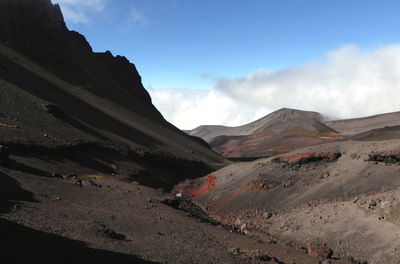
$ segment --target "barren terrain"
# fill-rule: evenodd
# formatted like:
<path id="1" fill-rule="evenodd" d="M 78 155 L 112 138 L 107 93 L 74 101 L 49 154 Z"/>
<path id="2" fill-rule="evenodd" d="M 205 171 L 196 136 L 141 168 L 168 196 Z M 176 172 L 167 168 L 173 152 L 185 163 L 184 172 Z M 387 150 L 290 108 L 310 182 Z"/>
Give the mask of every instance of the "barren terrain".
<path id="1" fill-rule="evenodd" d="M 191 131 L 190 136 L 168 123 L 153 105 L 134 65 L 124 57 L 94 52 L 83 36 L 66 28 L 60 8 L 49 0 L 1 0 L 0 6 L 0 258 L 5 263 L 276 263 L 284 264 L 306 263 L 399 263 L 400 238 L 400 126 L 398 112 L 360 119 L 328 121 L 319 113 L 288 109 L 281 109 L 261 119 L 240 127 L 204 126 Z M 248 162 L 235 162 L 225 157 L 250 158 Z"/>

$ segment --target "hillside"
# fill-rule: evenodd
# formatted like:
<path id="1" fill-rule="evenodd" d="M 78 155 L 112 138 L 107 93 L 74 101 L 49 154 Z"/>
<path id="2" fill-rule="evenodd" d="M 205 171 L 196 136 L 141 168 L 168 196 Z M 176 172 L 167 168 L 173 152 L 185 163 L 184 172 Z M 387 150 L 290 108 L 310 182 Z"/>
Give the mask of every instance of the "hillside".
<path id="1" fill-rule="evenodd" d="M 314 112 L 310 112 L 292 109 L 280 109 L 260 119 L 246 125 L 235 127 L 207 126 L 202 126 L 191 131 L 189 135 L 198 136 L 209 142 L 213 150 L 226 157 L 234 158 L 253 157 L 262 157 L 274 155 L 296 149 L 300 147 L 309 146 L 342 139 L 341 135 L 331 128 L 323 123 L 324 120 L 321 114 Z"/>
<path id="2" fill-rule="evenodd" d="M 333 259 L 349 259 L 354 263 L 396 263 L 400 261 L 398 253 L 400 246 L 400 240 L 396 234 L 400 231 L 399 201 L 400 197 L 399 164 L 400 132 L 398 127 L 377 134 L 369 133 L 359 139 L 330 143 L 303 148 L 281 155 L 249 162 L 241 162 L 230 165 L 201 179 L 181 183 L 175 190 L 181 192 L 205 210 L 214 219 L 226 224 L 233 225 L 249 236 L 267 237 L 271 235 L 303 248 L 310 254 L 323 255 L 331 251 Z"/>
<path id="3" fill-rule="evenodd" d="M 141 78 L 136 69 L 125 57 L 118 56 L 114 57 L 110 52 L 95 53 L 81 34 L 67 30 L 58 5 L 52 6 L 47 0 L 27 1 L 6 0 L 0 2 L 0 21 L 4 26 L 0 27 L 0 82 L 2 94 L 0 108 L 1 138 L 0 143 L 4 145 L 37 146 L 49 148 L 59 148 L 77 145 L 101 145 L 107 148 L 114 148 L 140 157 L 142 167 L 152 167 L 151 160 L 158 155 L 161 159 L 181 160 L 196 166 L 210 169 L 224 162 L 223 158 L 212 152 L 205 143 L 182 132 L 166 121 L 152 104 L 150 96 L 141 83 Z M 169 178 L 163 179 L 155 172 L 151 172 L 155 185 L 165 185 Z M 168 171 L 169 163 L 161 166 Z"/>
<path id="4" fill-rule="evenodd" d="M 400 112 L 394 112 L 390 113 L 382 114 L 360 118 L 347 119 L 335 120 L 325 122 L 325 124 L 331 127 L 343 135 L 349 136 L 353 136 L 370 130 L 382 128 L 392 126 L 396 126 L 400 125 Z"/>

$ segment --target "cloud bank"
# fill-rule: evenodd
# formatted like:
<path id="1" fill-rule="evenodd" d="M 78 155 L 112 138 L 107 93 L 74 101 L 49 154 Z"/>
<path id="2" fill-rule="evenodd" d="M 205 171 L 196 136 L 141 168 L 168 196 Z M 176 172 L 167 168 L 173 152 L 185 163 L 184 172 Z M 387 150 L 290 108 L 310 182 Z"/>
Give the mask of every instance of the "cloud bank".
<path id="1" fill-rule="evenodd" d="M 235 125 L 245 123 L 250 120 L 261 117 L 270 110 L 262 107 L 252 105 L 236 100 L 216 89 L 205 91 L 195 91 L 180 89 L 169 89 L 167 90 L 150 90 L 150 92 L 153 102 L 158 109 L 163 114 L 166 119 L 181 129 L 191 129 L 204 124 L 214 124 Z"/>
<path id="2" fill-rule="evenodd" d="M 52 0 L 53 3 L 58 3 L 62 10 L 65 19 L 75 24 L 83 23 L 86 24 L 89 22 L 88 14 L 93 13 L 99 13 L 103 11 L 105 7 L 105 0 Z"/>
<path id="3" fill-rule="evenodd" d="M 327 53 L 325 59 L 321 61 L 312 61 L 293 67 L 276 71 L 260 69 L 247 76 L 230 79 L 218 79 L 213 89 L 205 91 L 161 90 L 150 91 L 154 104 L 169 121 L 182 129 L 191 129 L 200 125 L 208 124 L 239 125 L 252 121 L 273 111 L 284 107 L 317 111 L 334 118 L 351 118 L 396 111 L 400 111 L 400 44 L 384 46 L 370 50 L 365 50 L 353 45 L 347 45 Z"/>

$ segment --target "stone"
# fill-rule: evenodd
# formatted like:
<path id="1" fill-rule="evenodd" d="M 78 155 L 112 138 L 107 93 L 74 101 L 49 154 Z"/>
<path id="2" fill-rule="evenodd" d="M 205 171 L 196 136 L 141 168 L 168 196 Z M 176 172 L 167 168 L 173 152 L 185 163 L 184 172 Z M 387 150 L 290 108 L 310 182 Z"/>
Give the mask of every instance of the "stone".
<path id="1" fill-rule="evenodd" d="M 96 228 L 96 232 L 102 236 L 106 238 L 108 238 L 120 240 L 126 240 L 126 236 L 125 235 L 116 233 L 116 232 L 107 226 L 103 224 L 101 224 Z"/>
<path id="2" fill-rule="evenodd" d="M 370 200 L 368 207 L 369 209 L 373 209 L 376 205 L 377 207 L 377 202 L 376 201 L 372 199 L 373 200 Z"/>
<path id="3" fill-rule="evenodd" d="M 240 251 L 240 248 L 231 248 L 227 250 L 233 255 L 236 256 L 238 256 L 242 254 Z"/>
<path id="4" fill-rule="evenodd" d="M 271 218 L 273 215 L 271 212 L 264 212 L 263 215 L 264 218 L 267 219 Z"/>
<path id="5" fill-rule="evenodd" d="M 333 252 L 334 251 L 325 244 L 309 244 L 307 249 L 308 253 L 308 255 L 315 257 L 317 257 L 328 258 L 328 259 L 332 258 Z"/>
<path id="6" fill-rule="evenodd" d="M 246 224 L 241 224 L 240 227 L 240 231 L 243 233 L 245 233 L 247 226 Z"/>
<path id="7" fill-rule="evenodd" d="M 382 209 L 383 208 L 387 208 L 391 206 L 391 202 L 386 200 L 387 201 L 382 201 L 381 204 Z"/>

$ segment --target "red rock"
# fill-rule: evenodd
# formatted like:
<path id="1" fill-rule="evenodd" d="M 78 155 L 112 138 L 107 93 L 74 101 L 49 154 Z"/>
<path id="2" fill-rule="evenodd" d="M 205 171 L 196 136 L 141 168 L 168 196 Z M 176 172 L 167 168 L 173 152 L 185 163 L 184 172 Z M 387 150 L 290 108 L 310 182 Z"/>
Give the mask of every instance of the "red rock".
<path id="1" fill-rule="evenodd" d="M 310 256 L 316 257 L 331 258 L 333 254 L 333 251 L 325 245 L 315 244 L 309 244 L 307 249 Z"/>
<path id="2" fill-rule="evenodd" d="M 279 163 L 284 162 L 282 163 L 297 164 L 308 163 L 308 162 L 324 160 L 329 161 L 334 161 L 338 159 L 341 155 L 340 153 L 334 152 L 323 152 L 319 153 L 301 153 L 292 155 L 284 156 L 277 157 L 273 159 L 273 161 Z"/>

